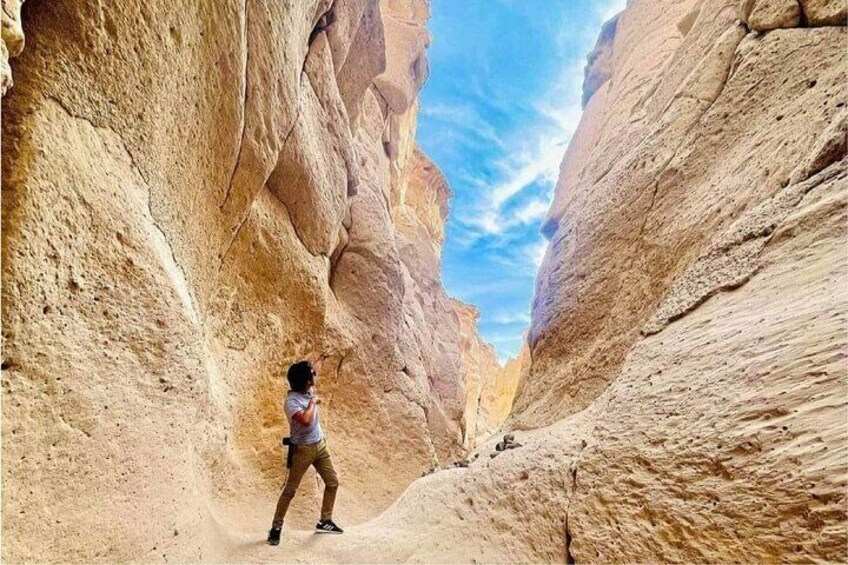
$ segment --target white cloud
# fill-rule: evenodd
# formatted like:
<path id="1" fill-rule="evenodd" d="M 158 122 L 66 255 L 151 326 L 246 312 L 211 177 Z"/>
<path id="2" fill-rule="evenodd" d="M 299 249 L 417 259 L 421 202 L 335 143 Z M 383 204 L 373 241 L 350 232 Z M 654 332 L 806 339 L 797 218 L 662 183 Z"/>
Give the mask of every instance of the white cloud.
<path id="1" fill-rule="evenodd" d="M 505 325 L 522 324 L 527 325 L 530 323 L 531 319 L 529 311 L 523 311 L 519 312 L 499 312 L 493 315 L 491 319 L 492 324 Z M 510 337 L 515 334 L 510 333 Z"/>
<path id="2" fill-rule="evenodd" d="M 526 273 L 529 275 L 533 275 L 537 272 L 543 261 L 548 248 L 548 241 L 539 233 L 537 239 L 533 242 L 517 246 L 508 244 L 503 246 L 498 254 L 492 256 L 491 258 L 499 264 L 515 273 Z"/>
<path id="3" fill-rule="evenodd" d="M 508 212 L 504 210 L 504 205 L 509 201 L 537 183 L 550 188 L 555 184 L 559 173 L 559 168 L 567 143 L 573 130 L 567 131 L 554 122 L 553 128 L 549 121 L 532 130 L 520 133 L 534 140 L 531 148 L 513 152 L 493 165 L 496 169 L 509 171 L 495 184 L 487 183 L 483 185 L 477 204 L 474 208 L 459 218 L 464 224 L 477 229 L 477 236 L 501 234 L 510 228 L 543 218 L 550 205 L 550 200 L 544 201 L 533 199 L 529 203 Z"/>
<path id="4" fill-rule="evenodd" d="M 451 131 L 460 131 L 467 132 L 485 141 L 493 143 L 499 147 L 505 148 L 493 125 L 481 117 L 479 113 L 473 106 L 467 105 L 428 104 L 421 109 L 421 114 L 426 117 L 437 119 L 452 124 Z"/>
<path id="5" fill-rule="evenodd" d="M 604 23 L 625 9 L 628 0 L 608 0 L 604 2 L 599 2 L 596 6 L 596 13 L 601 23 Z"/>
<path id="6" fill-rule="evenodd" d="M 547 215 L 567 145 L 579 125 L 582 115 L 582 86 L 586 57 L 595 45 L 602 24 L 626 6 L 626 0 L 594 0 L 579 3 L 581 10 L 577 18 L 558 18 L 555 14 L 541 26 L 551 32 L 545 36 L 551 52 L 545 52 L 544 76 L 538 72 L 526 91 L 516 96 L 515 89 L 498 87 L 504 77 L 488 75 L 498 68 L 475 69 L 462 85 L 463 102 L 455 106 L 422 106 L 422 117 L 448 122 L 462 131 L 462 142 L 473 141 L 468 155 L 459 154 L 459 164 L 452 177 L 458 197 L 452 210 L 451 243 L 461 248 L 459 255 L 467 258 L 471 268 L 459 267 L 450 285 L 451 291 L 466 301 L 480 305 L 483 314 L 480 327 L 481 334 L 494 345 L 502 362 L 517 354 L 524 340 L 524 330 L 530 322 L 530 298 L 533 281 L 548 251 L 548 241 L 533 229 Z M 527 0 L 491 0 L 530 12 L 532 24 L 537 13 L 529 8 Z M 486 155 L 497 154 L 493 160 L 479 162 L 474 152 L 482 143 L 491 144 L 495 151 L 480 151 Z M 478 253 L 482 264 L 491 267 L 492 277 L 475 268 Z M 540 90 L 538 80 L 548 81 Z M 493 62 L 484 58 L 481 63 L 488 65 Z M 551 11 L 556 12 L 555 2 L 551 2 Z"/>
<path id="7" fill-rule="evenodd" d="M 527 246 L 525 250 L 536 270 L 538 270 L 542 263 L 547 252 L 549 245 L 547 239 L 541 238 L 540 240 L 533 244 Z"/>
<path id="8" fill-rule="evenodd" d="M 484 236 L 500 236 L 511 229 L 543 218 L 550 204 L 550 199 L 544 203 L 545 210 L 541 212 L 542 200 L 532 200 L 530 204 L 505 210 L 506 204 L 532 186 L 540 184 L 552 188 L 558 179 L 560 167 L 567 145 L 578 126 L 582 115 L 582 87 L 585 58 L 593 47 L 602 24 L 625 8 L 627 0 L 607 0 L 594 3 L 593 17 L 588 18 L 579 33 L 581 47 L 570 58 L 564 59 L 561 73 L 551 84 L 549 90 L 530 102 L 530 106 L 540 118 L 523 130 L 516 132 L 500 145 L 505 151 L 505 157 L 491 166 L 502 174 L 494 182 L 480 181 L 475 183 L 480 195 L 472 209 L 458 216 L 459 221 L 474 232 L 467 240 L 471 243 Z"/>
<path id="9" fill-rule="evenodd" d="M 517 210 L 514 215 L 514 219 L 518 222 L 523 225 L 543 219 L 545 217 L 550 206 L 550 201 L 538 199 L 533 199 Z"/>

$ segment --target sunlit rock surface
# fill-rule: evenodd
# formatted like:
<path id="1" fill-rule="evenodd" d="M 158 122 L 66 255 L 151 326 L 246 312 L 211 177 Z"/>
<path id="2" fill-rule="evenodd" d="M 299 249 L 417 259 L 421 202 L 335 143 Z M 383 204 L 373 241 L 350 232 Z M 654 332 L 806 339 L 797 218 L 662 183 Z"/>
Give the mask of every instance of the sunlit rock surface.
<path id="1" fill-rule="evenodd" d="M 491 378 L 470 369 L 489 357 L 471 329 L 476 316 L 443 293 L 437 267 L 448 188 L 413 143 L 417 91 L 426 76 L 427 6 L 415 0 L 257 3 L 146 2 L 83 6 L 64 0 L 32 2 L 22 15 L 29 46 L 12 62 L 15 84 L 3 100 L 3 559 L 13 561 L 581 562 L 840 562 L 846 554 L 848 284 L 844 3 L 804 0 L 796 23 L 791 1 L 632 0 L 619 18 L 593 95 L 563 162 L 555 199 L 543 230 L 552 242 L 539 274 L 527 351 L 519 358 L 518 393 L 504 426 L 522 447 L 497 452 L 488 414 L 505 410 L 486 395 Z M 313 517 L 318 496 L 309 475 L 279 549 L 261 543 L 282 474 L 280 450 L 272 448 L 285 428 L 279 408 L 285 364 L 306 355 L 322 355 L 326 424 L 343 481 L 338 514 L 352 523 L 389 509 L 337 538 L 296 531 Z M 478 444 L 466 467 L 443 469 L 405 486 L 424 469 L 464 455 L 473 438 Z"/>
<path id="2" fill-rule="evenodd" d="M 500 370 L 492 371 L 486 371 L 488 377 L 483 386 L 479 402 L 477 432 L 478 438 L 482 440 L 497 432 L 510 414 L 515 396 L 521 380 L 528 374 L 531 366 L 530 349 L 525 342 L 516 358 L 509 359 Z"/>
<path id="3" fill-rule="evenodd" d="M 346 541 L 344 560 L 365 559 L 370 547 L 390 546 L 376 561 L 515 562 L 841 562 L 848 550 L 845 502 L 848 473 L 848 376 L 846 372 L 848 294 L 846 141 L 845 27 L 812 25 L 806 10 L 798 26 L 753 32 L 741 22 L 737 0 L 716 2 L 632 0 L 617 22 L 610 76 L 593 95 L 564 160 L 556 197 L 544 228 L 552 243 L 539 275 L 529 338 L 531 362 L 505 425 L 523 447 L 497 452 L 494 437 L 481 443 L 469 467 L 438 472 L 413 483 L 397 503 Z"/>
<path id="4" fill-rule="evenodd" d="M 531 333 L 532 367 L 516 398 L 509 425 L 518 429 L 581 422 L 594 415 L 584 434 L 586 445 L 573 467 L 575 488 L 568 510 L 570 552 L 576 561 L 695 561 L 842 560 L 846 551 L 845 495 L 848 454 L 846 355 L 846 316 L 848 281 L 845 248 L 846 35 L 844 26 L 807 27 L 811 19 L 793 2 L 633 2 L 618 20 L 610 78 L 592 97 L 563 163 L 555 200 L 545 226 L 552 244 L 538 278 Z M 755 33 L 737 21 L 741 18 L 760 31 Z"/>
<path id="5" fill-rule="evenodd" d="M 427 1 L 325 0 L 210 2 L 148 0 L 105 4 L 62 1 L 26 3 L 4 0 L 2 45 L 3 131 L 3 559 L 11 561 L 184 561 L 228 559 L 238 533 L 266 529 L 284 476 L 279 438 L 287 432 L 281 409 L 287 364 L 302 357 L 323 358 L 319 387 L 325 401 L 324 424 L 342 481 L 337 512 L 349 525 L 385 509 L 422 470 L 465 455 L 467 397 L 460 317 L 441 286 L 438 261 L 447 211 L 448 184 L 414 144 L 417 94 L 427 76 Z M 316 482 L 312 473 L 305 480 L 286 527 L 310 526 L 315 514 Z"/>

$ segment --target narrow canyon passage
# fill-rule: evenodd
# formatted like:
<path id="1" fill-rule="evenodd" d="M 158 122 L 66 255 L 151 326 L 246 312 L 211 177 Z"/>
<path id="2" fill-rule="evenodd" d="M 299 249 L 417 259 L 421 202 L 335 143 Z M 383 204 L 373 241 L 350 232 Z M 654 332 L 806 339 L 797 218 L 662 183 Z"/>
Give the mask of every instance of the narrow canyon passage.
<path id="1" fill-rule="evenodd" d="M 107 4 L 59 0 L 2 0 L 2 560 L 10 562 L 320 562 L 561 563 L 842 561 L 847 551 L 845 495 L 848 484 L 848 341 L 846 5 L 836 0 L 633 0 L 601 29 L 584 71 L 580 120 L 567 145 L 542 231 L 548 245 L 537 274 L 527 341 L 517 358 L 503 364 L 480 333 L 480 309 L 451 297 L 443 284 L 442 267 L 453 182 L 416 142 L 421 90 L 429 75 L 429 0 L 141 0 Z M 310 472 L 294 501 L 278 548 L 264 540 L 285 473 L 280 439 L 289 430 L 281 408 L 288 365 L 305 358 L 321 361 L 322 421 L 341 481 L 337 514 L 347 527 L 344 536 L 312 535 L 321 486 Z"/>

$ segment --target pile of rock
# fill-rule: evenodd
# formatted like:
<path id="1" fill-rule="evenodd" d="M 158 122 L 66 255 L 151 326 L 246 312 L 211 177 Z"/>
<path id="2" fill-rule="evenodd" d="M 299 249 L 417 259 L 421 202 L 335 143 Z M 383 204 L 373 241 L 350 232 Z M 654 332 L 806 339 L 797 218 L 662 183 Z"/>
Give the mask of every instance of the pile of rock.
<path id="1" fill-rule="evenodd" d="M 513 434 L 506 434 L 501 442 L 498 442 L 495 447 L 496 451 L 491 453 L 490 457 L 493 458 L 500 454 L 502 452 L 509 449 L 513 449 L 517 448 L 522 447 L 522 444 L 515 442 L 515 438 Z"/>
<path id="2" fill-rule="evenodd" d="M 422 472 L 421 477 L 425 477 L 426 476 L 442 470 L 453 468 L 468 468 L 470 464 L 476 460 L 479 456 L 478 454 L 474 454 L 469 458 L 455 461 L 451 463 L 447 466 L 443 467 L 436 465 Z"/>
<path id="3" fill-rule="evenodd" d="M 467 468 L 474 461 L 478 458 L 479 454 L 474 454 L 469 458 L 453 462 L 451 465 L 452 468 Z"/>

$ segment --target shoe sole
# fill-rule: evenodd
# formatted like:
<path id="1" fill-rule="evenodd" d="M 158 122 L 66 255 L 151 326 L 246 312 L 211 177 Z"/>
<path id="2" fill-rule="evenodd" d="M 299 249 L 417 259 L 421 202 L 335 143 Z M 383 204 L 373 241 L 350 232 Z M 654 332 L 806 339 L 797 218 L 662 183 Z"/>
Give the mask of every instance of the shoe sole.
<path id="1" fill-rule="evenodd" d="M 277 546 L 281 543 L 278 541 L 274 542 L 270 541 L 268 541 L 267 544 L 271 546 Z"/>
<path id="2" fill-rule="evenodd" d="M 319 534 L 330 534 L 339 535 L 343 534 L 343 532 L 329 531 L 317 529 L 315 529 L 314 533 Z"/>

